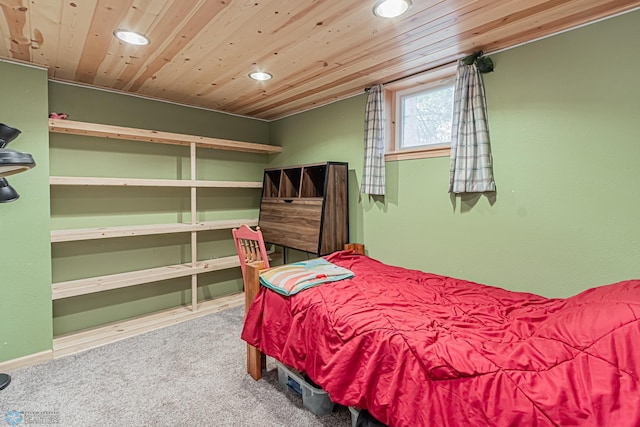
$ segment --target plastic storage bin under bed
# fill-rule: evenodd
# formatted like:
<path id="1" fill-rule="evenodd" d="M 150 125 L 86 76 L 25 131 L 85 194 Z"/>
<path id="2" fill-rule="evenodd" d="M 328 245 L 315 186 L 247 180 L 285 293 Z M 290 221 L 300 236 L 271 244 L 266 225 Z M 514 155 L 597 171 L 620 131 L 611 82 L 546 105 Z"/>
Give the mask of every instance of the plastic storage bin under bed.
<path id="1" fill-rule="evenodd" d="M 335 405 L 330 399 L 328 393 L 319 388 L 314 387 L 307 382 L 300 373 L 276 361 L 279 382 L 282 387 L 302 397 L 303 406 L 316 415 L 320 416 L 328 414 L 332 412 Z"/>

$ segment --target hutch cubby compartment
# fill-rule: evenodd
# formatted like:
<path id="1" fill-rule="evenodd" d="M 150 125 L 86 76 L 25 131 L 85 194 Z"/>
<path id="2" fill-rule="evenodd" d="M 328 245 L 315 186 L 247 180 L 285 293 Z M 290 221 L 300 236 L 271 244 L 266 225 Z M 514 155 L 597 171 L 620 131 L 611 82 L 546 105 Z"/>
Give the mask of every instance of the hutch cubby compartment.
<path id="1" fill-rule="evenodd" d="M 299 197 L 301 178 L 301 168 L 291 168 L 289 169 L 283 169 L 281 177 L 279 193 L 279 197 L 284 198 L 295 198 Z"/>
<path id="2" fill-rule="evenodd" d="M 266 242 L 319 255 L 324 255 L 340 249 L 348 242 L 348 164 L 344 162 L 325 162 L 303 165 L 268 169 L 264 170 L 263 190 L 260 211 L 259 224 Z"/>
<path id="3" fill-rule="evenodd" d="M 303 168 L 302 180 L 300 193 L 302 198 L 313 198 L 315 197 L 320 198 L 324 197 L 324 188 L 327 169 L 327 165 L 318 165 L 316 166 L 308 166 Z"/>
<path id="4" fill-rule="evenodd" d="M 265 171 L 263 189 L 263 198 L 274 198 L 279 196 L 280 180 L 282 172 L 281 170 L 273 170 L 269 171 Z"/>

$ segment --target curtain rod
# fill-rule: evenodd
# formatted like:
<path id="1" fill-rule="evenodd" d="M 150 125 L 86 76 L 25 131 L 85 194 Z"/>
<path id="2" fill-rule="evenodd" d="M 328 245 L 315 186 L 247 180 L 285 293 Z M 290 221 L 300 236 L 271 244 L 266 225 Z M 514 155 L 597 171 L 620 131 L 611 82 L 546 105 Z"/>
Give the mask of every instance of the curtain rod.
<path id="1" fill-rule="evenodd" d="M 439 69 L 448 67 L 456 64 L 459 60 L 455 60 L 440 65 L 423 70 L 401 77 L 382 83 L 383 86 L 401 81 L 410 78 L 417 76 L 424 73 L 435 71 Z"/>
<path id="2" fill-rule="evenodd" d="M 421 74 L 434 71 L 451 66 L 461 61 L 465 61 L 469 59 L 473 62 L 475 59 L 484 55 L 484 51 L 480 50 L 467 55 L 460 59 L 458 59 L 426 69 L 401 77 L 382 83 L 379 83 L 383 86 L 401 81 L 410 78 L 417 76 Z M 367 92 L 370 90 L 371 86 L 364 88 L 365 92 Z"/>
<path id="3" fill-rule="evenodd" d="M 380 84 L 383 86 L 401 81 L 407 79 L 417 76 L 424 73 L 435 71 L 439 69 L 451 66 L 457 63 L 459 60 L 455 60 L 436 66 L 419 71 L 412 73 L 411 74 L 394 79 L 388 81 Z M 371 86 L 369 86 L 364 89 L 365 92 L 367 92 L 370 90 Z"/>

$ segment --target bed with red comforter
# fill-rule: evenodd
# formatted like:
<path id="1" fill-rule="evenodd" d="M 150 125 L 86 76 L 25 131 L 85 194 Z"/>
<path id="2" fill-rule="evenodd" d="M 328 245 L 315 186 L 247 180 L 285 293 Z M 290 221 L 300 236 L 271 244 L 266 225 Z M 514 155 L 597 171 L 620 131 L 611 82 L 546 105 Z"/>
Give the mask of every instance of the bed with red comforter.
<path id="1" fill-rule="evenodd" d="M 268 355 L 305 373 L 324 389 L 335 403 L 368 409 L 377 419 L 390 426 L 640 426 L 640 279 L 590 289 L 567 299 L 550 299 L 527 293 L 518 293 L 466 281 L 383 264 L 368 257 L 347 252 L 338 252 L 325 258 L 335 264 L 350 269 L 356 275 L 353 279 L 324 284 L 287 297 L 262 287 L 247 314 L 242 338 Z"/>

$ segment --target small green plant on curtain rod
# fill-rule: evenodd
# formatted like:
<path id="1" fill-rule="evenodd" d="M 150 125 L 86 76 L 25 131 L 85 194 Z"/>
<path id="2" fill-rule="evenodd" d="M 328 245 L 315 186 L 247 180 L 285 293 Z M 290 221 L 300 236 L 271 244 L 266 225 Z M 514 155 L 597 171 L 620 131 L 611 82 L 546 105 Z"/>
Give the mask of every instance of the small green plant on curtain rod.
<path id="1" fill-rule="evenodd" d="M 484 57 L 482 51 L 477 51 L 466 57 L 461 60 L 466 65 L 471 65 L 475 62 L 476 66 L 481 73 L 488 73 L 493 71 L 494 67 L 493 62 L 490 57 Z"/>

